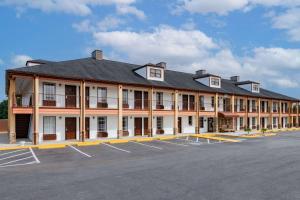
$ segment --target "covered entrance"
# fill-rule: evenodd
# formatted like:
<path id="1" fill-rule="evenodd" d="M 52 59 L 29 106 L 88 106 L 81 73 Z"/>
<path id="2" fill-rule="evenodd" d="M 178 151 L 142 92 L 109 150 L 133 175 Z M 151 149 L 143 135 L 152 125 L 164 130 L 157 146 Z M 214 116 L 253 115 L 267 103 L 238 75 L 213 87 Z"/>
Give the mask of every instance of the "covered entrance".
<path id="1" fill-rule="evenodd" d="M 236 123 L 238 115 L 232 114 L 233 113 L 223 112 L 219 112 L 218 115 L 218 119 L 219 131 L 222 132 L 234 132 L 236 129 Z"/>

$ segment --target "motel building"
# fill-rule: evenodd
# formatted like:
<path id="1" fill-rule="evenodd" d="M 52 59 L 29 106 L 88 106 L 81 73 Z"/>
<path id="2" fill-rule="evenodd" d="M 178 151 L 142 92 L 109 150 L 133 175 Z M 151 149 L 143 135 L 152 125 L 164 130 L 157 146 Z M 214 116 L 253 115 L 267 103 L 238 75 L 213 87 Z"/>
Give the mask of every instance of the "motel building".
<path id="1" fill-rule="evenodd" d="M 263 128 L 274 129 L 298 127 L 299 123 L 299 100 L 261 88 L 259 83 L 252 81 L 240 81 L 239 76 L 234 76 L 229 79 L 224 79 L 217 75 L 208 73 L 204 70 L 199 70 L 194 73 L 186 73 L 168 70 L 165 62 L 154 64 L 139 65 L 103 59 L 102 50 L 95 50 L 90 57 L 76 60 L 62 61 L 33 60 L 27 61 L 26 66 L 6 71 L 6 92 L 8 96 L 9 105 L 8 114 L 10 143 L 16 143 L 17 139 L 26 139 L 36 144 L 51 141 L 75 140 L 80 141 L 110 138 L 143 137 L 151 137 L 160 135 L 200 134 L 214 132 L 240 132 L 247 128 L 258 130 Z"/>

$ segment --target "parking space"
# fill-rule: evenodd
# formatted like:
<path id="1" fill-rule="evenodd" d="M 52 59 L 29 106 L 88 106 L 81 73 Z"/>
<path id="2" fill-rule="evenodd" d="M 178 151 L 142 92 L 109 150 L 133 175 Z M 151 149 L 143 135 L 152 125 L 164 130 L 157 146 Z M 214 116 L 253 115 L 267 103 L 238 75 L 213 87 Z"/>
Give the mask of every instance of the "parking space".
<path id="1" fill-rule="evenodd" d="M 202 145 L 222 144 L 222 141 L 214 140 L 204 138 L 185 136 L 175 138 L 147 141 L 131 141 L 124 143 L 101 143 L 100 145 L 90 146 L 86 146 L 68 145 L 64 148 L 36 149 L 22 149 L 11 151 L 4 151 L 0 152 L 0 167 L 24 165 L 36 164 L 40 163 L 45 164 L 53 163 L 52 164 L 58 163 L 61 164 L 71 162 L 79 162 L 82 160 L 99 160 L 99 164 L 109 161 L 126 159 L 139 157 L 144 158 L 150 157 L 152 156 L 166 154 L 178 151 L 183 151 L 192 148 L 199 148 L 200 151 Z"/>
<path id="2" fill-rule="evenodd" d="M 39 159 L 36 156 L 34 152 L 31 148 L 27 149 L 23 149 L 7 151 L 2 151 L 0 154 L 0 168 L 11 167 L 19 166 L 36 164 L 40 163 Z"/>

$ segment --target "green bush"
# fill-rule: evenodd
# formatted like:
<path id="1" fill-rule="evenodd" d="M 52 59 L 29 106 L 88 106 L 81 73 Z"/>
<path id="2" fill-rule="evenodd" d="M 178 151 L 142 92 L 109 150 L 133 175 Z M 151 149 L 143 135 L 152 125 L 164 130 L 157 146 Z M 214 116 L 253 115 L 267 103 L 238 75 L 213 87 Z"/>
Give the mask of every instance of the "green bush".
<path id="1" fill-rule="evenodd" d="M 260 130 L 262 131 L 261 132 L 264 134 L 268 129 L 264 128 Z"/>
<path id="2" fill-rule="evenodd" d="M 8 117 L 8 113 L 7 115 L 8 111 L 8 101 L 6 100 L 2 100 L 4 101 L 0 102 L 0 119 L 7 119 Z"/>
<path id="3" fill-rule="evenodd" d="M 243 130 L 249 134 L 252 130 L 250 128 L 246 128 Z"/>

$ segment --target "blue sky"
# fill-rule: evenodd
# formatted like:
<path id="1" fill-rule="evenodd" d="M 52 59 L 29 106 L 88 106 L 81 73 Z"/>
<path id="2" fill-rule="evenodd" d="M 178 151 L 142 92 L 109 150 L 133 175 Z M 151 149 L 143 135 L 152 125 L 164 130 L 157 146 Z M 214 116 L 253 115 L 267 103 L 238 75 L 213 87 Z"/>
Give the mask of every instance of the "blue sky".
<path id="1" fill-rule="evenodd" d="M 287 0 L 283 2 L 278 0 L 225 0 L 221 1 L 213 0 L 175 0 L 171 1 L 165 0 L 48 0 L 41 1 L 26 0 L 1 0 L 0 5 L 0 70 L 1 74 L 0 99 L 5 99 L 5 69 L 24 66 L 27 59 L 69 60 L 89 56 L 93 49 L 103 49 L 105 58 L 140 64 L 163 61 L 167 62 L 167 68 L 171 69 L 194 73 L 197 69 L 205 69 L 210 72 L 218 74 L 225 78 L 235 75 L 240 75 L 242 80 L 248 79 L 260 82 L 263 87 L 289 95 L 300 98 L 299 82 L 300 56 L 300 0 Z"/>

